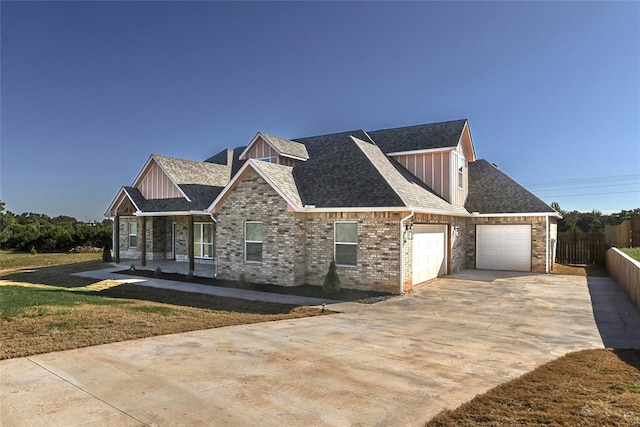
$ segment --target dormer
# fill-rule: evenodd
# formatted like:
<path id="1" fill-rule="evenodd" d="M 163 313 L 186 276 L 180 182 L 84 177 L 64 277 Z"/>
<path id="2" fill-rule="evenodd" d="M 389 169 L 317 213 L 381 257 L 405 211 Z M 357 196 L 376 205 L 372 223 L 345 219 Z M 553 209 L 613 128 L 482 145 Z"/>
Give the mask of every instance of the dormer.
<path id="1" fill-rule="evenodd" d="M 297 142 L 260 132 L 259 131 L 239 157 L 240 160 L 254 159 L 287 166 L 294 166 L 298 163 L 308 160 L 309 157 L 305 145 Z"/>
<path id="2" fill-rule="evenodd" d="M 475 153 L 467 119 L 454 121 L 369 132 L 372 138 L 385 152 L 388 156 L 394 159 L 451 204 L 458 206 L 464 205 L 468 191 L 468 163 L 475 161 Z"/>

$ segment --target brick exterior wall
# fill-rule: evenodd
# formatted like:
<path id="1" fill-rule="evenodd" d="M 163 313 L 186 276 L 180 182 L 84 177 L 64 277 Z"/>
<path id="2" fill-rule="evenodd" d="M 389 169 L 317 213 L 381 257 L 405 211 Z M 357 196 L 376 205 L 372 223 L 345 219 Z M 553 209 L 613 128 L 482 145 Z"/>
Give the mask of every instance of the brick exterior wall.
<path id="1" fill-rule="evenodd" d="M 532 230 L 531 243 L 531 251 L 532 255 L 531 262 L 531 271 L 543 273 L 546 271 L 546 220 L 544 216 L 534 217 L 529 217 L 513 216 L 515 217 L 468 218 L 468 226 L 466 250 L 466 260 L 467 268 L 474 269 L 476 264 L 476 225 L 514 225 L 518 224 L 527 225 L 531 225 Z"/>
<path id="2" fill-rule="evenodd" d="M 375 290 L 396 293 L 400 291 L 399 283 L 400 279 L 399 268 L 400 237 L 399 222 L 401 217 L 400 213 L 370 212 L 361 213 L 327 213 L 305 214 L 306 245 L 305 249 L 306 259 L 306 283 L 314 285 L 322 285 L 330 263 L 334 257 L 334 222 L 339 221 L 356 221 L 358 225 L 357 265 L 353 267 L 343 266 L 337 266 L 337 271 L 341 281 L 341 286 L 345 288 Z"/>
<path id="3" fill-rule="evenodd" d="M 215 253 L 217 263 L 218 278 L 228 280 L 239 280 L 244 279 L 250 282 L 292 286 L 303 283 L 303 255 L 298 254 L 299 245 L 304 242 L 301 219 L 288 212 L 286 202 L 255 171 L 250 170 L 223 202 L 217 216 L 217 243 Z M 245 262 L 244 229 L 246 221 L 261 221 L 263 226 L 262 263 Z"/>
<path id="4" fill-rule="evenodd" d="M 334 255 L 334 222 L 340 220 L 349 220 L 358 222 L 358 259 L 356 267 L 337 267 L 343 288 L 368 289 L 392 292 L 399 292 L 399 213 L 294 213 L 288 211 L 286 202 L 254 171 L 249 172 L 223 202 L 218 213 L 216 256 L 218 267 L 218 279 L 239 280 L 243 278 L 251 282 L 276 284 L 284 286 L 294 286 L 302 284 L 322 285 L 330 263 Z M 244 262 L 244 225 L 246 221 L 263 221 L 263 262 L 259 264 Z"/>

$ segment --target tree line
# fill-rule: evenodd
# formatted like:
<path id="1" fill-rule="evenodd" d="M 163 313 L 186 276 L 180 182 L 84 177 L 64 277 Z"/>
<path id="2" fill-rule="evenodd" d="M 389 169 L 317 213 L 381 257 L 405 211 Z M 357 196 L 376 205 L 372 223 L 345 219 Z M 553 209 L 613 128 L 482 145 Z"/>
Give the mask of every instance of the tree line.
<path id="1" fill-rule="evenodd" d="M 0 249 L 6 249 L 20 251 L 54 252 L 69 251 L 78 246 L 103 247 L 111 248 L 112 234 L 112 221 L 106 219 L 101 222 L 81 222 L 70 216 L 59 216 L 52 218 L 44 214 L 34 213 L 23 213 L 18 215 L 4 209 L 5 203 L 0 200 Z"/>
<path id="2" fill-rule="evenodd" d="M 640 216 L 640 208 L 629 210 L 622 210 L 621 212 L 604 215 L 599 210 L 594 210 L 590 212 L 566 211 L 560 208 L 558 202 L 554 202 L 550 205 L 564 217 L 558 221 L 558 232 L 604 232 L 605 225 L 618 225 L 623 221 L 632 217 Z"/>

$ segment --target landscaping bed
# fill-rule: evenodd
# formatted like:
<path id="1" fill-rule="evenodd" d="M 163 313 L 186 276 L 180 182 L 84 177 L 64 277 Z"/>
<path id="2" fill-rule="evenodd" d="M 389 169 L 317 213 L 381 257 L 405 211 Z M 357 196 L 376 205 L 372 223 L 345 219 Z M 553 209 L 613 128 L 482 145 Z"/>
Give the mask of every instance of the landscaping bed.
<path id="1" fill-rule="evenodd" d="M 374 303 L 396 295 L 388 293 L 344 288 L 337 293 L 328 295 L 324 293 L 321 286 L 303 285 L 293 287 L 289 287 L 267 284 L 258 284 L 246 282 L 230 281 L 195 276 L 190 278 L 183 274 L 175 273 L 167 273 L 163 272 L 157 273 L 153 271 L 137 269 L 138 270 L 122 270 L 115 273 L 151 278 L 201 284 L 205 285 L 248 290 L 280 294 L 319 298 L 328 298 L 343 301 L 356 301 L 364 303 Z"/>

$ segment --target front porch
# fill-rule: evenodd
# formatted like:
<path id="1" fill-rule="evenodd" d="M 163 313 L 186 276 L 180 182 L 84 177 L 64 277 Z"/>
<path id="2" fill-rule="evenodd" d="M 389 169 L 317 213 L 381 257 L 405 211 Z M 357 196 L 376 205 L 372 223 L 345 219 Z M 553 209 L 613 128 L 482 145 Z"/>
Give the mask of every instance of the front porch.
<path id="1" fill-rule="evenodd" d="M 154 271 L 159 267 L 163 273 L 174 273 L 186 275 L 189 273 L 189 262 L 183 262 L 166 259 L 147 260 L 143 266 L 141 259 L 121 259 L 119 263 L 115 263 L 115 265 L 122 268 L 122 270 L 129 270 L 133 264 L 136 270 L 143 270 Z M 194 263 L 193 275 L 198 277 L 215 278 L 216 272 L 216 268 L 215 264 L 210 264 Z"/>

